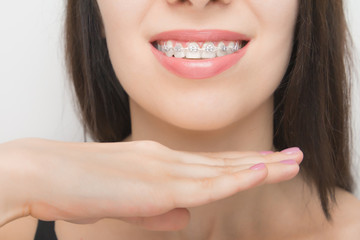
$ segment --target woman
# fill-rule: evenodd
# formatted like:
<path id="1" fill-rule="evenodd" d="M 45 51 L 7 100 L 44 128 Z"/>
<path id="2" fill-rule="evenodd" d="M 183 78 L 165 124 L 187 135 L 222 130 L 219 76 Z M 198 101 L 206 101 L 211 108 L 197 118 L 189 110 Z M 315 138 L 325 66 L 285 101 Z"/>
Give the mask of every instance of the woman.
<path id="1" fill-rule="evenodd" d="M 0 209 L 2 213 L 0 236 L 7 239 L 37 239 L 314 239 L 357 239 L 360 229 L 360 203 L 351 193 L 352 179 L 350 172 L 348 124 L 348 91 L 345 72 L 346 28 L 341 1 L 283 0 L 258 1 L 242 0 L 187 0 L 136 0 L 131 1 L 99 0 L 68 0 L 66 29 L 68 66 L 73 80 L 85 127 L 95 140 L 108 143 L 66 143 L 35 139 L 24 139 L 2 144 L 0 148 L 2 171 L 0 175 L 2 194 Z"/>

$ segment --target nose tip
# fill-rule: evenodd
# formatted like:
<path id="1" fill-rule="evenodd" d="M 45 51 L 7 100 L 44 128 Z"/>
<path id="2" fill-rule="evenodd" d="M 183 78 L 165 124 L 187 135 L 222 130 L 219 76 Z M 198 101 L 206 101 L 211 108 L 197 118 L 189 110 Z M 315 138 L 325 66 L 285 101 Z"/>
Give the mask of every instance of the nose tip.
<path id="1" fill-rule="evenodd" d="M 224 4 L 228 4 L 233 0 L 167 0 L 167 2 L 171 4 L 180 3 L 190 3 L 193 7 L 198 9 L 202 9 L 211 2 L 218 2 Z"/>

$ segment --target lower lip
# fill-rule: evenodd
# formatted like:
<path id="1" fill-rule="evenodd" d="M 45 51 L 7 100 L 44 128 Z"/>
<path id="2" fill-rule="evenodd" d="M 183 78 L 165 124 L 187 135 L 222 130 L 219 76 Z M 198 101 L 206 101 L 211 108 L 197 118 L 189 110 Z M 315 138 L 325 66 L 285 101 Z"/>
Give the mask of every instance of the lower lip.
<path id="1" fill-rule="evenodd" d="M 215 76 L 225 71 L 237 63 L 245 54 L 248 47 L 249 43 L 244 47 L 235 53 L 220 57 L 210 59 L 198 60 L 192 60 L 172 57 L 168 57 L 162 52 L 158 50 L 151 44 L 151 49 L 156 58 L 166 69 L 175 74 L 179 76 L 184 78 L 195 79 L 199 79 L 210 78 Z"/>

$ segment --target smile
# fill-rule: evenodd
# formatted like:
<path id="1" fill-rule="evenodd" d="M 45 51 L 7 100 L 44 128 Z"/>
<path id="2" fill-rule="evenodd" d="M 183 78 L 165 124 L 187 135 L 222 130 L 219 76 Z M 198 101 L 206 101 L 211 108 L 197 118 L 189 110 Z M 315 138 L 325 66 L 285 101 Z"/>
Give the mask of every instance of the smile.
<path id="1" fill-rule="evenodd" d="M 181 77 L 193 79 L 201 79 L 213 77 L 225 71 L 234 65 L 244 56 L 250 41 L 250 39 L 242 34 L 234 32 L 221 30 L 206 30 L 200 31 L 186 30 L 180 31 L 171 31 L 162 33 L 155 36 L 151 39 L 151 49 L 157 60 L 169 71 Z"/>
<path id="2" fill-rule="evenodd" d="M 245 41 L 235 41 L 207 42 L 185 42 L 170 40 L 166 41 L 161 41 L 153 42 L 153 46 L 158 50 L 164 53 L 169 57 L 181 58 L 194 59 L 206 59 L 225 56 L 226 55 L 232 54 L 243 48 L 248 43 Z"/>

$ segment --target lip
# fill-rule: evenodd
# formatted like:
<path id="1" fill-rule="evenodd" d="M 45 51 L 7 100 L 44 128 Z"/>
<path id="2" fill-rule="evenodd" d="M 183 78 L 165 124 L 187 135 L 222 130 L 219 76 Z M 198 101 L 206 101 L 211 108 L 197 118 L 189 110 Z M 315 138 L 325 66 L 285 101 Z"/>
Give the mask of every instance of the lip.
<path id="1" fill-rule="evenodd" d="M 227 70 L 237 63 L 245 54 L 248 48 L 250 42 L 250 38 L 240 33 L 223 30 L 203 30 L 199 31 L 193 30 L 177 30 L 173 31 L 167 31 L 154 36 L 150 40 L 150 47 L 156 59 L 169 71 L 183 78 L 196 79 L 201 79 L 213 77 Z M 155 41 L 159 41 L 162 40 L 192 41 L 204 42 L 209 41 L 215 42 L 224 40 L 225 41 L 237 41 L 239 40 L 248 41 L 248 44 L 244 47 L 236 52 L 225 56 L 201 60 L 193 60 L 171 57 L 167 57 L 166 54 L 156 49 L 151 43 Z"/>

